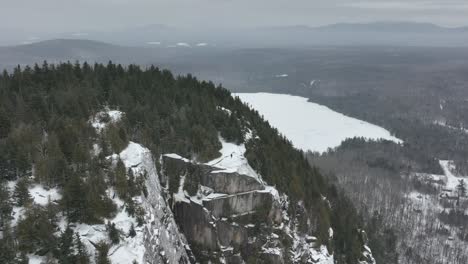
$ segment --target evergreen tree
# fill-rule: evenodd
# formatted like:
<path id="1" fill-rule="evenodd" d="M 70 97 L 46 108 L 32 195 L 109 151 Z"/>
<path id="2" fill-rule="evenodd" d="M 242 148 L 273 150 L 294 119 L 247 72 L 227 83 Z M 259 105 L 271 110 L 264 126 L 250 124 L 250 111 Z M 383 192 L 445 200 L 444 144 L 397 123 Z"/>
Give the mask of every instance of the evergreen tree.
<path id="1" fill-rule="evenodd" d="M 56 185 L 60 185 L 63 186 L 66 180 L 65 178 L 67 167 L 66 169 L 67 164 L 63 153 L 60 147 L 58 139 L 56 135 L 52 133 L 48 136 L 47 141 L 36 163 L 36 175 L 40 182 L 48 186 L 52 187 Z"/>
<path id="2" fill-rule="evenodd" d="M 133 238 L 134 237 L 136 236 L 136 232 L 134 226 L 134 225 L 132 222 L 129 232 L 129 236 Z"/>
<path id="3" fill-rule="evenodd" d="M 10 117 L 8 116 L 6 111 L 1 107 L 0 108 L 0 139 L 7 137 L 10 131 L 11 125 Z"/>
<path id="4" fill-rule="evenodd" d="M 5 182 L 0 181 L 0 228 L 6 225 L 9 221 L 11 217 L 12 209 L 9 192 Z"/>
<path id="5" fill-rule="evenodd" d="M 66 229 L 63 233 L 62 233 L 59 239 L 58 246 L 58 252 L 57 256 L 56 256 L 60 264 L 64 264 L 73 263 L 74 257 L 73 238 L 73 234 L 74 234 L 72 230 L 68 225 Z"/>
<path id="6" fill-rule="evenodd" d="M 457 184 L 458 196 L 461 197 L 466 197 L 466 185 L 464 179 L 460 179 L 459 182 L 458 186 Z"/>
<path id="7" fill-rule="evenodd" d="M 103 241 L 101 241 L 95 246 L 96 248 L 96 254 L 95 263 L 98 264 L 111 264 L 111 263 L 108 257 L 109 247 L 109 245 Z"/>
<path id="8" fill-rule="evenodd" d="M 106 136 L 108 139 L 110 143 L 111 147 L 115 154 L 116 153 L 120 153 L 128 144 L 128 140 L 126 132 L 120 125 L 114 124 L 109 124 L 106 130 Z"/>
<path id="9" fill-rule="evenodd" d="M 32 202 L 32 197 L 28 190 L 29 186 L 29 179 L 26 177 L 21 177 L 18 181 L 15 187 L 14 193 L 13 194 L 13 198 L 17 206 L 26 206 L 31 204 Z"/>
<path id="10" fill-rule="evenodd" d="M 2 229 L 2 235 L 0 239 L 0 263 L 12 263 L 15 258 L 16 254 L 16 250 L 15 239 L 12 233 L 12 231 L 9 222 L 5 223 Z"/>
<path id="11" fill-rule="evenodd" d="M 18 242 L 18 250 L 29 253 L 36 252 L 40 252 L 44 255 L 50 252 L 53 252 L 56 247 L 56 239 L 54 235 L 55 231 L 55 227 L 48 217 L 47 212 L 41 206 L 34 206 L 27 210 L 26 213 L 25 218 L 19 221 L 16 228 L 16 235 Z"/>
<path id="12" fill-rule="evenodd" d="M 71 175 L 69 179 L 64 188 L 64 193 L 63 197 L 61 201 L 64 211 L 68 218 L 69 222 L 86 222 L 89 218 L 88 210 L 89 206 L 86 199 L 87 190 L 82 180 L 77 173 Z"/>
<path id="13" fill-rule="evenodd" d="M 21 252 L 19 256 L 16 259 L 14 263 L 17 264 L 29 264 L 29 259 L 25 252 Z"/>
<path id="14" fill-rule="evenodd" d="M 76 254 L 75 263 L 78 264 L 89 264 L 90 262 L 89 256 L 84 245 L 83 244 L 78 233 L 76 233 L 75 236 Z"/>
<path id="15" fill-rule="evenodd" d="M 126 197 L 128 193 L 128 184 L 127 179 L 125 166 L 123 162 L 119 159 L 116 166 L 115 171 L 116 184 L 116 188 L 117 192 L 121 198 L 126 198 Z"/>
<path id="16" fill-rule="evenodd" d="M 127 174 L 128 176 L 127 184 L 128 188 L 128 193 L 130 198 L 135 196 L 139 194 L 138 186 L 137 185 L 133 171 L 130 167 Z"/>
<path id="17" fill-rule="evenodd" d="M 119 232 L 115 226 L 115 223 L 108 222 L 107 226 L 109 238 L 111 240 L 112 244 L 118 244 L 120 241 L 120 237 Z"/>

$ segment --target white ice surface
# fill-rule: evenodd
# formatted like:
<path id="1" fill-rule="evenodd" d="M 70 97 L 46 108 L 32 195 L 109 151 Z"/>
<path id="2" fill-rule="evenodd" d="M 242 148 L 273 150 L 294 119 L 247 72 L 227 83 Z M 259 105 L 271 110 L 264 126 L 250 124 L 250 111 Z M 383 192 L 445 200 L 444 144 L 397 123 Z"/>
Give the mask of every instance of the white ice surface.
<path id="1" fill-rule="evenodd" d="M 283 94 L 259 93 L 239 93 L 235 95 L 255 109 L 267 120 L 291 141 L 296 148 L 320 152 L 325 152 L 329 148 L 333 148 L 339 146 L 344 139 L 356 137 L 363 137 L 367 139 L 385 139 L 400 143 L 403 141 L 391 135 L 390 132 L 380 127 L 342 114 L 334 111 L 327 107 L 312 102 L 308 102 L 308 98 Z"/>

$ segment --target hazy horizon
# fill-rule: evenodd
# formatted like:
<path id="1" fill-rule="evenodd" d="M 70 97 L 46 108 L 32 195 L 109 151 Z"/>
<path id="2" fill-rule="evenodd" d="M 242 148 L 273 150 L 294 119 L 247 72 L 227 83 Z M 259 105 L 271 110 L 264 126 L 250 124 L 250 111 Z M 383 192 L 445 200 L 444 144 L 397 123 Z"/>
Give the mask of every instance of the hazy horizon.
<path id="1" fill-rule="evenodd" d="M 155 24 L 161 24 L 176 28 L 195 29 L 251 28 L 304 25 L 313 27 L 341 23 L 364 23 L 384 21 L 402 21 L 434 24 L 445 27 L 457 27 L 468 26 L 466 18 L 468 14 L 468 2 L 460 0 L 438 1 L 419 0 L 403 1 L 388 0 L 366 1 L 338 0 L 320 0 L 316 1 L 300 0 L 291 1 L 277 0 L 257 0 L 253 1 L 241 0 L 236 1 L 226 0 L 178 0 L 174 1 L 162 0 L 99 0 L 95 1 L 87 0 L 79 0 L 72 3 L 60 0 L 33 1 L 29 0 L 19 0 L 3 3 L 0 12 L 0 31 L 21 31 L 31 34 L 54 34 L 68 32 L 107 31 L 117 31 L 123 29 Z"/>

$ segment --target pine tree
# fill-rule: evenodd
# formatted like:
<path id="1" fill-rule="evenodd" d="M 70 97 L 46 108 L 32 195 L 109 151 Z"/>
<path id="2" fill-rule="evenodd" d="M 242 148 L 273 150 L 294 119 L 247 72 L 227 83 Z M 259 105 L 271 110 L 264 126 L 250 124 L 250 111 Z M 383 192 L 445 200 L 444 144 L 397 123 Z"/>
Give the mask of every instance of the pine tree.
<path id="1" fill-rule="evenodd" d="M 116 188 L 117 192 L 121 198 L 126 198 L 126 197 L 128 193 L 128 184 L 127 179 L 125 166 L 123 162 L 119 159 L 116 166 L 115 172 L 116 184 Z"/>
<path id="2" fill-rule="evenodd" d="M 11 126 L 11 122 L 9 117 L 5 110 L 1 107 L 0 108 L 0 139 L 7 137 L 9 133 Z"/>
<path id="3" fill-rule="evenodd" d="M 82 242 L 78 233 L 76 233 L 75 236 L 76 253 L 75 262 L 77 264 L 89 264 L 90 262 L 88 254 L 85 247 Z"/>
<path id="4" fill-rule="evenodd" d="M 101 241 L 95 246 L 96 248 L 96 254 L 95 263 L 98 264 L 111 264 L 111 263 L 108 257 L 109 247 L 109 245 L 103 241 Z"/>
<path id="5" fill-rule="evenodd" d="M 28 190 L 29 186 L 29 180 L 27 177 L 23 177 L 18 180 L 18 181 L 15 187 L 14 193 L 13 194 L 13 198 L 17 206 L 25 206 L 30 205 L 32 201 L 32 197 Z"/>
<path id="6" fill-rule="evenodd" d="M 41 206 L 33 206 L 26 211 L 25 218 L 19 221 L 16 227 L 16 234 L 18 242 L 18 249 L 25 252 L 41 251 L 44 254 L 53 251 L 56 247 L 57 241 L 54 235 L 55 227 L 48 217 L 47 212 Z"/>
<path id="7" fill-rule="evenodd" d="M 108 222 L 107 226 L 109 238 L 111 240 L 112 244 L 118 244 L 120 242 L 120 238 L 119 233 L 116 227 L 115 228 L 115 223 Z"/>
<path id="8" fill-rule="evenodd" d="M 464 179 L 460 179 L 459 182 L 458 186 L 457 184 L 458 196 L 461 197 L 466 197 L 466 185 Z"/>
<path id="9" fill-rule="evenodd" d="M 86 194 L 86 203 L 88 206 L 89 217 L 88 221 L 94 223 L 101 223 L 101 218 L 109 218 L 113 216 L 117 208 L 111 199 L 107 196 L 106 191 L 107 186 L 103 179 L 103 174 L 96 174 L 98 175 L 91 174 L 88 179 L 88 182 L 85 183 L 85 188 L 88 190 Z"/>
<path id="10" fill-rule="evenodd" d="M 0 263 L 12 263 L 15 258 L 16 254 L 16 250 L 15 239 L 13 236 L 11 228 L 9 222 L 5 223 L 2 229 L 2 236 L 0 239 Z"/>
<path id="11" fill-rule="evenodd" d="M 14 263 L 17 264 L 27 264 L 29 263 L 29 259 L 25 252 L 21 252 L 19 256 L 17 258 Z"/>
<path id="12" fill-rule="evenodd" d="M 112 149 L 114 153 L 120 153 L 128 144 L 128 140 L 127 135 L 125 131 L 121 126 L 114 124 L 109 124 L 106 130 L 106 136 L 108 139 L 110 143 Z"/>
<path id="13" fill-rule="evenodd" d="M 130 198 L 135 196 L 139 194 L 139 189 L 136 182 L 133 170 L 130 167 L 128 170 L 128 184 L 127 182 L 128 188 L 128 193 Z"/>
<path id="14" fill-rule="evenodd" d="M 133 238 L 134 237 L 136 236 L 136 232 L 134 226 L 134 225 L 132 222 L 129 232 L 129 236 Z"/>
<path id="15" fill-rule="evenodd" d="M 64 210 L 70 222 L 85 222 L 89 219 L 88 210 L 88 206 L 86 198 L 87 191 L 81 178 L 76 174 L 72 174 L 69 179 L 65 186 L 64 190 L 64 194 L 61 202 Z"/>
<path id="16" fill-rule="evenodd" d="M 60 264 L 63 264 L 72 263 L 74 258 L 73 251 L 73 234 L 74 234 L 72 230 L 68 225 L 66 229 L 63 233 L 62 233 L 59 239 L 58 247 L 58 251 L 57 258 Z"/>
<path id="17" fill-rule="evenodd" d="M 44 150 L 41 154 L 41 156 L 36 163 L 36 175 L 40 182 L 50 187 L 57 185 L 63 186 L 66 180 L 65 178 L 67 167 L 66 160 L 62 151 L 60 147 L 59 142 L 57 137 L 54 133 L 50 133 L 52 134 L 48 135 L 47 142 L 44 147 Z"/>
<path id="18" fill-rule="evenodd" d="M 0 181 L 0 228 L 4 226 L 10 220 L 11 216 L 12 208 L 10 198 L 9 191 L 5 183 Z"/>

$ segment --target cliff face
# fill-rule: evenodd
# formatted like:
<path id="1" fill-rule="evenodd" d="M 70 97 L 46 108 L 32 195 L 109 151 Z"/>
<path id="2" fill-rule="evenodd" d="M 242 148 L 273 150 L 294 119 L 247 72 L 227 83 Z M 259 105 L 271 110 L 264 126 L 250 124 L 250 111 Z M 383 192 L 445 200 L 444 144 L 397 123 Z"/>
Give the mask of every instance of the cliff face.
<path id="1" fill-rule="evenodd" d="M 162 180 L 173 193 L 169 193 L 171 205 L 175 219 L 181 231 L 185 236 L 198 262 L 203 263 L 209 262 L 214 263 L 334 263 L 334 258 L 325 246 L 321 246 L 315 237 L 308 235 L 304 232 L 299 230 L 299 219 L 290 215 L 288 208 L 293 205 L 301 210 L 302 204 L 290 205 L 287 195 L 280 195 L 276 188 L 267 184 L 251 168 L 243 155 L 245 150 L 243 145 L 236 146 L 221 139 L 222 146 L 221 157 L 214 161 L 206 163 L 198 163 L 181 157 L 175 154 L 163 155 L 161 160 L 162 166 Z M 374 263 L 370 251 L 366 253 L 370 258 L 362 263 Z M 328 235 L 333 236 L 333 232 L 331 228 Z"/>
<path id="2" fill-rule="evenodd" d="M 267 184 L 250 166 L 244 156 L 245 146 L 225 142 L 222 138 L 221 157 L 207 163 L 200 163 L 183 158 L 176 154 L 167 154 L 160 157 L 161 171 L 157 172 L 155 159 L 148 149 L 131 141 L 125 150 L 108 158 L 114 161 L 121 159 L 127 169 L 144 178 L 146 193 L 134 200 L 144 209 L 144 225 L 137 229 L 137 236 L 133 238 L 125 238 L 122 242 L 111 249 L 110 257 L 113 263 L 126 263 L 129 255 L 140 263 L 305 263 L 334 263 L 334 258 L 325 246 L 319 244 L 316 238 L 299 229 L 300 223 L 296 213 L 293 217 L 288 209 L 292 206 L 303 211 L 302 204 L 291 205 L 286 195 L 280 195 L 276 188 Z M 374 263 L 370 250 L 364 248 L 364 254 L 368 259 L 361 263 Z M 117 222 L 117 227 L 123 230 L 127 228 Z M 328 235 L 333 236 L 331 228 Z"/>
<path id="3" fill-rule="evenodd" d="M 125 151 L 119 155 L 127 168 L 131 168 L 136 173 L 144 173 L 146 176 L 146 183 L 147 195 L 142 197 L 142 205 L 145 211 L 145 220 L 143 240 L 145 248 L 144 259 L 144 263 L 189 263 L 189 258 L 186 252 L 186 242 L 184 236 L 180 234 L 172 213 L 165 200 L 163 195 L 163 191 L 160 184 L 153 157 L 149 150 L 135 143 L 131 142 Z"/>
<path id="4" fill-rule="evenodd" d="M 235 172 L 222 172 L 220 168 L 203 164 L 199 165 L 173 155 L 163 157 L 163 168 L 166 173 L 168 164 L 172 167 L 172 173 L 179 173 L 179 175 L 166 175 L 170 179 L 180 176 L 180 187 L 178 193 L 174 194 L 173 207 L 175 218 L 185 236 L 199 259 L 217 261 L 227 263 L 244 263 L 249 257 L 262 255 L 266 259 L 270 259 L 275 263 L 283 263 L 281 252 L 268 252 L 264 246 L 266 241 L 262 241 L 262 235 L 273 244 L 281 244 L 279 237 L 268 236 L 262 229 L 278 228 L 282 221 L 282 210 L 277 191 L 273 187 L 265 185 L 257 178 Z M 200 187 L 195 195 L 190 196 L 185 187 L 185 182 L 196 176 L 190 173 L 193 167 L 200 170 L 199 181 Z"/>

